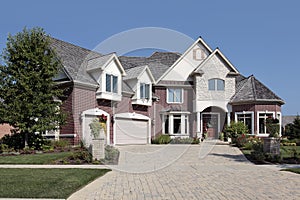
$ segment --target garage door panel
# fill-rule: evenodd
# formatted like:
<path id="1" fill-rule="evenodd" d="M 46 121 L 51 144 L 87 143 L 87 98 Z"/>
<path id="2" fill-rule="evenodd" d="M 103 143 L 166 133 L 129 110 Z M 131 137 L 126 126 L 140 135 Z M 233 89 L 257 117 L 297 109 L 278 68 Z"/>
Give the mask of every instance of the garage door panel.
<path id="1" fill-rule="evenodd" d="M 148 140 L 148 121 L 142 120 L 125 119 L 119 118 L 120 119 L 116 119 L 116 144 L 146 144 Z"/>

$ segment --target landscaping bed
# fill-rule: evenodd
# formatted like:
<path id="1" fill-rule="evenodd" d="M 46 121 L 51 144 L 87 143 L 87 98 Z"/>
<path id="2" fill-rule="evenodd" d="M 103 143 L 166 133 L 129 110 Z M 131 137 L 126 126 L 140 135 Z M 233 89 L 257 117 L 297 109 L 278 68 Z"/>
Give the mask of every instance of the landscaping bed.
<path id="1" fill-rule="evenodd" d="M 32 148 L 26 148 L 18 150 L 12 149 L 2 145 L 2 151 L 0 151 L 0 164 L 118 164 L 119 153 L 118 149 L 111 146 L 106 146 L 105 151 L 105 159 L 99 160 L 93 160 L 91 153 L 82 145 L 76 147 L 72 146 L 66 141 L 62 140 L 58 141 L 53 141 L 47 145 L 43 146 L 42 150 L 36 150 Z"/>

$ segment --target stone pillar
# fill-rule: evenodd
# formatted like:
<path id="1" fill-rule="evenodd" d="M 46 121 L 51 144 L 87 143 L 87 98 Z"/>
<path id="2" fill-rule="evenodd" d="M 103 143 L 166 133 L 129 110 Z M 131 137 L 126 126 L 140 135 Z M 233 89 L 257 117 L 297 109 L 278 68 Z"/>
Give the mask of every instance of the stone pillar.
<path id="1" fill-rule="evenodd" d="M 92 152 L 93 160 L 97 160 L 104 159 L 105 157 L 105 147 L 106 139 L 105 134 L 103 129 L 100 129 L 100 135 L 99 139 L 93 139 L 92 142 Z"/>
<path id="2" fill-rule="evenodd" d="M 196 127 L 197 131 L 196 129 L 197 137 L 202 138 L 201 129 L 201 117 L 200 112 L 197 112 L 196 119 Z"/>

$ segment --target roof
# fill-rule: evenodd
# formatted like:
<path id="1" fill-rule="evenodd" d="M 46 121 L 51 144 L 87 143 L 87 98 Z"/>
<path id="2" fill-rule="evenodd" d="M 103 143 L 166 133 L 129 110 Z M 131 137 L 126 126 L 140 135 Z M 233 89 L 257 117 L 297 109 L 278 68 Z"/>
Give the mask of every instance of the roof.
<path id="1" fill-rule="evenodd" d="M 284 105 L 284 101 L 262 83 L 259 81 L 252 75 L 247 78 L 244 77 L 240 75 L 236 77 L 236 91 L 235 95 L 231 98 L 231 103 L 256 102 L 254 101 L 263 102 L 271 102 L 269 101 L 276 102 Z"/>
<path id="2" fill-rule="evenodd" d="M 204 61 L 200 63 L 198 67 L 195 69 L 193 73 L 203 73 L 202 68 L 206 63 L 214 57 L 216 56 L 224 61 L 224 65 L 225 63 L 228 68 L 229 68 L 230 72 L 231 72 L 237 75 L 238 74 L 239 74 L 238 70 L 234 67 L 228 59 L 223 55 L 221 51 L 218 48 L 214 50 Z"/>
<path id="3" fill-rule="evenodd" d="M 84 83 L 88 83 L 96 85 L 97 83 L 88 75 L 86 70 L 85 69 L 87 64 L 86 62 L 88 58 L 100 57 L 102 55 L 96 52 L 74 45 L 70 43 L 53 38 L 50 38 L 50 45 L 55 51 L 57 55 L 60 59 L 66 71 L 73 81 L 76 81 Z"/>
<path id="4" fill-rule="evenodd" d="M 122 65 L 126 71 L 127 73 L 127 70 L 132 68 L 139 67 L 147 65 L 149 68 L 155 80 L 156 80 L 162 76 L 165 71 L 167 71 L 180 56 L 180 54 L 179 53 L 171 52 L 155 52 L 149 57 L 136 57 L 120 56 L 119 59 Z"/>
<path id="5" fill-rule="evenodd" d="M 130 68 L 126 70 L 125 70 L 127 75 L 123 78 L 123 80 L 127 80 L 131 79 L 136 78 L 139 76 L 141 72 L 145 70 L 146 67 L 147 69 L 147 66 L 140 66 L 138 67 Z"/>

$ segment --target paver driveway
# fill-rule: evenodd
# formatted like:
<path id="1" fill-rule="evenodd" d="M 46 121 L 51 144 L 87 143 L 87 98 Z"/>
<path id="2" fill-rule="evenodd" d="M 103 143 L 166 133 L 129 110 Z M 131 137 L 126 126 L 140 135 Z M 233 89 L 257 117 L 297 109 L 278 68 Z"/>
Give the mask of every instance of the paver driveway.
<path id="1" fill-rule="evenodd" d="M 238 149 L 227 145 L 215 145 L 214 141 L 208 141 L 199 145 L 174 145 L 160 146 L 156 145 L 138 146 L 125 146 L 119 147 L 121 151 L 120 165 L 104 176 L 98 179 L 81 190 L 73 194 L 69 199 L 73 200 L 92 199 L 169 199 L 300 199 L 300 175 L 295 174 L 288 172 L 284 172 L 260 166 L 257 166 L 247 161 Z"/>

